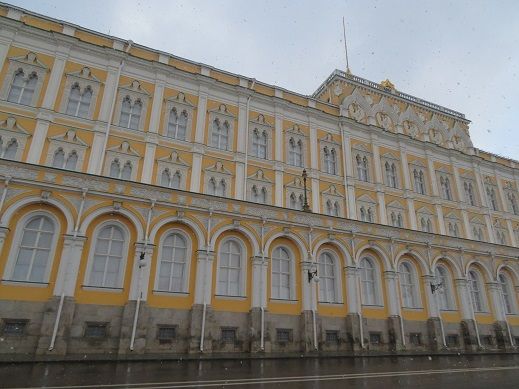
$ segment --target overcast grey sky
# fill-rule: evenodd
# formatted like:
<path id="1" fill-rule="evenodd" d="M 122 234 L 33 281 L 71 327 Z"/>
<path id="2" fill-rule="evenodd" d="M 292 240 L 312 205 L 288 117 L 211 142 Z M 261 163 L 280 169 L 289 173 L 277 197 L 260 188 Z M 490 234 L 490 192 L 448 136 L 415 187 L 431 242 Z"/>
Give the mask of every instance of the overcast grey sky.
<path id="1" fill-rule="evenodd" d="M 305 94 L 311 94 L 335 68 L 344 69 L 345 65 L 342 37 L 342 16 L 346 16 L 346 22 L 350 67 L 354 74 L 378 82 L 388 77 L 399 90 L 464 113 L 472 123 L 469 131 L 476 147 L 519 160 L 519 128 L 515 121 L 519 115 L 519 1 L 382 0 L 334 1 L 253 1 L 93 0 L 11 0 L 12 4 L 138 43 Z"/>

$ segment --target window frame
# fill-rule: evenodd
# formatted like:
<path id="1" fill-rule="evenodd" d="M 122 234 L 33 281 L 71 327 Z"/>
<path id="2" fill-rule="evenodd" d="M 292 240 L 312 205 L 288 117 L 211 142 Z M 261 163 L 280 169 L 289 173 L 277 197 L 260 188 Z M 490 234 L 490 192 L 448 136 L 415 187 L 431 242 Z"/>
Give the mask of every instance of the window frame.
<path id="1" fill-rule="evenodd" d="M 51 271 L 55 261 L 57 252 L 58 240 L 62 235 L 62 229 L 59 220 L 55 215 L 48 211 L 41 211 L 39 210 L 26 213 L 17 223 L 17 227 L 15 231 L 9 252 L 9 256 L 4 271 L 3 280 L 10 282 L 14 282 L 18 284 L 29 285 L 27 286 L 34 285 L 48 284 L 50 280 Z M 16 280 L 12 279 L 18 258 L 21 243 L 23 235 L 23 231 L 28 222 L 35 217 L 48 217 L 53 224 L 54 230 L 54 235 L 51 242 L 51 247 L 42 282 L 34 281 Z"/>
<path id="2" fill-rule="evenodd" d="M 373 257 L 369 255 L 365 255 L 360 259 L 358 267 L 360 286 L 360 295 L 361 305 L 366 306 L 383 306 L 382 291 L 381 286 L 380 269 L 378 261 Z M 364 261 L 368 262 L 372 265 L 373 271 L 373 285 L 372 289 L 373 295 L 373 303 L 366 302 L 364 290 L 364 286 L 369 280 L 363 280 L 363 272 L 365 268 L 361 266 Z"/>
<path id="3" fill-rule="evenodd" d="M 247 290 L 247 268 L 248 264 L 247 257 L 248 256 L 247 247 L 241 238 L 234 235 L 223 238 L 219 243 L 217 252 L 217 256 L 216 267 L 217 265 L 214 293 L 216 298 L 244 298 L 248 296 L 246 294 Z M 236 295 L 226 294 L 220 293 L 219 286 L 220 275 L 221 269 L 221 252 L 223 245 L 228 241 L 235 241 L 241 249 L 241 261 L 239 286 L 238 294 Z M 229 280 L 227 280 L 227 291 L 229 288 Z"/>
<path id="4" fill-rule="evenodd" d="M 182 228 L 174 227 L 165 231 L 160 237 L 157 255 L 157 262 L 153 291 L 156 292 L 172 294 L 185 294 L 189 293 L 192 256 L 192 239 Z M 186 252 L 184 266 L 184 272 L 181 291 L 176 291 L 159 289 L 160 267 L 164 250 L 164 242 L 169 236 L 177 234 L 183 238 L 186 244 Z"/>
<path id="5" fill-rule="evenodd" d="M 413 263 L 408 260 L 404 260 L 399 263 L 398 267 L 399 283 L 400 293 L 402 308 L 407 309 L 422 309 L 423 306 L 420 289 L 420 283 L 416 267 Z M 403 285 L 402 280 L 402 274 L 406 274 L 400 270 L 404 266 L 408 265 L 410 280 L 413 283 Z M 404 286 L 410 288 L 411 293 L 410 297 L 411 301 L 410 305 L 406 304 L 408 303 L 404 290 Z"/>
<path id="6" fill-rule="evenodd" d="M 85 274 L 83 281 L 83 286 L 89 289 L 112 290 L 124 290 L 124 282 L 127 270 L 128 260 L 130 253 L 129 249 L 130 245 L 131 233 L 128 227 L 120 221 L 115 219 L 111 219 L 100 223 L 96 226 L 92 233 L 92 242 L 89 246 L 88 251 L 87 264 Z M 90 280 L 92 272 L 96 246 L 99 235 L 103 228 L 111 225 L 115 225 L 119 227 L 123 230 L 124 238 L 123 248 L 122 252 L 123 256 L 117 281 L 115 286 L 106 286 L 90 285 Z"/>
<path id="7" fill-rule="evenodd" d="M 321 250 L 317 253 L 317 260 L 316 264 L 318 272 L 319 279 L 319 283 L 317 292 L 318 296 L 317 301 L 321 304 L 342 304 L 343 300 L 342 291 L 342 281 L 340 271 L 340 257 L 333 250 L 325 248 Z M 328 255 L 332 258 L 333 278 L 334 285 L 333 286 L 335 298 L 334 301 L 330 301 L 327 291 L 326 294 L 327 294 L 326 299 L 322 299 L 321 292 L 321 283 L 325 279 L 332 278 L 323 276 L 321 270 L 321 262 L 320 260 L 322 255 Z"/>
<path id="8" fill-rule="evenodd" d="M 296 300 L 296 284 L 295 261 L 296 257 L 292 249 L 286 245 L 282 244 L 276 244 L 272 249 L 271 253 L 270 270 L 269 274 L 270 280 L 270 299 L 278 301 L 292 301 Z M 273 297 L 273 292 L 274 288 L 273 283 L 273 266 L 274 254 L 277 249 L 284 249 L 288 253 L 289 259 L 289 296 L 287 299 L 280 297 Z"/>
<path id="9" fill-rule="evenodd" d="M 472 307 L 474 313 L 484 313 L 488 312 L 488 307 L 486 295 L 486 289 L 482 280 L 482 276 L 480 271 L 476 269 L 472 268 L 467 272 L 467 278 L 469 289 L 469 296 L 471 301 Z M 474 295 L 475 293 L 478 293 L 480 297 L 478 301 L 475 300 Z M 475 283 L 477 287 L 477 291 L 475 291 L 473 287 Z M 471 274 L 476 276 L 471 280 Z"/>
<path id="10" fill-rule="evenodd" d="M 434 274 L 436 284 L 442 283 L 441 293 L 446 297 L 444 302 L 441 297 L 437 297 L 438 306 L 439 310 L 444 311 L 456 311 L 456 301 L 452 284 L 452 275 L 449 267 L 442 263 L 437 263 L 435 267 Z M 441 268 L 445 273 L 445 275 L 441 275 Z"/>

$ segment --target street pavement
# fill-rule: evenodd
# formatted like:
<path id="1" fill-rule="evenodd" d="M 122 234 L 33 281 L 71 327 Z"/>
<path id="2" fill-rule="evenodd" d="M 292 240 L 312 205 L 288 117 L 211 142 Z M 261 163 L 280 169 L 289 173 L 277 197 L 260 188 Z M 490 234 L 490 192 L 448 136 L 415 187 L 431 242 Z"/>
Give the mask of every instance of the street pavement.
<path id="1" fill-rule="evenodd" d="M 321 389 L 336 388 L 378 388 L 461 389 L 468 388 L 503 389 L 508 388 L 519 389 L 519 355 L 479 355 L 475 356 L 440 356 L 328 358 L 256 359 L 183 361 L 107 362 L 67 362 L 0 364 L 0 388 L 50 388 L 101 389 L 144 388 L 148 389 L 185 388 L 317 388 Z"/>

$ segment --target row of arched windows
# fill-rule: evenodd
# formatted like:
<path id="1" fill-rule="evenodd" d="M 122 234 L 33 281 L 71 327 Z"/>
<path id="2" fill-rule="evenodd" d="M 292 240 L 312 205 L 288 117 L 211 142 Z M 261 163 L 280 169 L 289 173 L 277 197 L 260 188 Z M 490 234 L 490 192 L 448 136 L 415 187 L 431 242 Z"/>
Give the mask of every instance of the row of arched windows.
<path id="1" fill-rule="evenodd" d="M 24 217 L 15 232 L 14 261 L 9 274 L 4 275 L 5 279 L 15 281 L 41 283 L 47 282 L 52 255 L 56 248 L 59 232 L 59 224 L 53 216 L 45 212 L 35 212 Z M 84 286 L 108 288 L 121 288 L 129 247 L 129 231 L 121 222 L 109 221 L 97 226 L 93 234 Z M 154 289 L 158 291 L 187 293 L 189 266 L 192 257 L 191 240 L 185 232 L 171 228 L 161 239 L 158 249 L 158 259 Z M 242 240 L 236 237 L 227 237 L 221 242 L 217 251 L 217 263 L 216 294 L 227 296 L 245 296 L 247 251 Z M 272 299 L 296 300 L 296 257 L 290 248 L 284 245 L 276 245 L 272 251 L 270 271 L 270 293 Z M 324 249 L 317 255 L 317 265 L 319 280 L 319 302 L 335 303 L 341 302 L 341 284 L 339 259 L 334 252 Z M 361 257 L 358 265 L 362 305 L 383 305 L 381 274 L 375 257 L 368 255 Z M 403 308 L 421 308 L 422 304 L 419 277 L 416 267 L 411 261 L 403 260 L 398 267 L 399 286 Z M 450 271 L 444 264 L 440 263 L 435 266 L 436 302 L 441 310 L 456 310 L 456 300 Z M 488 306 L 483 279 L 478 269 L 472 268 L 466 273 L 471 301 L 475 312 L 487 312 Z M 517 311 L 515 292 L 511 278 L 502 270 L 497 279 L 505 312 L 511 314 Z"/>

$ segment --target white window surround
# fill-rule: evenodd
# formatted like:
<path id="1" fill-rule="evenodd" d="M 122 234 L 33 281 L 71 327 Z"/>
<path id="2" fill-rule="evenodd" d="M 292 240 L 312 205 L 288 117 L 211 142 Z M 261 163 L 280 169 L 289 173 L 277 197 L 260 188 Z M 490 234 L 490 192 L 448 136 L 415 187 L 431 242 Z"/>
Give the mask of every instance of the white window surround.
<path id="1" fill-rule="evenodd" d="M 5 120 L 0 123 L 0 139 L 1 143 L 0 148 L 0 158 L 4 158 L 9 159 L 16 160 L 20 161 L 26 146 L 28 138 L 30 137 L 29 133 L 25 129 L 18 125 L 16 118 L 10 116 Z M 10 151 L 7 150 L 12 141 L 15 140 L 17 144 L 16 150 L 13 158 Z"/>
<path id="2" fill-rule="evenodd" d="M 297 295 L 296 294 L 296 281 L 295 256 L 292 250 L 288 246 L 282 245 L 275 245 L 272 250 L 272 256 L 270 266 L 270 278 L 271 285 L 270 298 L 276 300 L 295 300 Z M 285 250 L 289 257 L 289 295 L 287 299 L 283 297 L 278 293 L 282 290 L 280 288 L 277 293 L 274 293 L 274 283 L 273 278 L 275 270 L 274 267 L 274 261 L 279 258 L 275 256 L 280 254 L 279 249 Z M 280 267 L 280 278 L 282 274 L 286 274 L 286 268 L 284 272 Z"/>
<path id="3" fill-rule="evenodd" d="M 113 125 L 118 126 L 120 122 L 123 102 L 128 97 L 133 105 L 136 101 L 141 101 L 141 108 L 139 122 L 136 129 L 129 128 L 129 126 L 121 127 L 130 130 L 143 131 L 149 102 L 151 97 L 150 93 L 145 90 L 137 80 L 133 80 L 130 85 L 121 86 L 118 91 L 117 103 L 114 112 Z"/>
<path id="4" fill-rule="evenodd" d="M 371 178 L 373 177 L 371 169 L 371 154 L 367 148 L 367 147 L 362 144 L 356 144 L 352 149 L 352 165 L 354 168 L 356 178 L 360 181 L 365 182 L 371 182 Z"/>
<path id="5" fill-rule="evenodd" d="M 49 138 L 49 146 L 46 161 L 47 166 L 53 166 L 54 156 L 59 149 L 63 150 L 66 159 L 74 152 L 77 154 L 77 162 L 74 171 L 82 171 L 83 164 L 86 150 L 89 145 L 78 137 L 74 129 L 70 129 L 65 133 L 61 135 Z M 61 168 L 65 169 L 67 164 L 64 164 Z"/>
<path id="6" fill-rule="evenodd" d="M 293 181 L 285 186 L 285 208 L 297 209 L 301 211 L 304 197 L 304 188 L 302 180 L 300 177 L 295 177 Z M 311 199 L 311 192 L 309 189 L 308 180 L 307 183 L 307 200 L 310 205 Z M 291 202 L 291 197 L 295 196 L 297 203 L 297 207 L 293 208 Z"/>
<path id="7" fill-rule="evenodd" d="M 447 311 L 454 310 L 456 309 L 455 295 L 453 294 L 452 279 L 451 273 L 448 267 L 442 264 L 437 264 L 435 271 L 435 284 L 441 284 L 440 288 L 436 289 L 435 294 L 438 293 L 436 297 L 438 304 L 439 309 Z"/>
<path id="8" fill-rule="evenodd" d="M 224 167 L 222 161 L 217 161 L 214 165 L 210 167 L 205 169 L 204 174 L 204 193 L 214 195 L 214 193 L 211 193 L 211 182 L 213 181 L 219 185 L 223 182 L 225 187 L 225 197 L 232 198 L 232 189 L 231 185 L 233 176 L 231 172 Z"/>
<path id="9" fill-rule="evenodd" d="M 403 260 L 398 267 L 402 306 L 404 308 L 422 308 L 421 294 L 420 292 L 418 275 L 416 270 L 416 266 L 409 261 Z"/>
<path id="10" fill-rule="evenodd" d="M 164 232 L 161 237 L 159 243 L 159 247 L 157 261 L 157 267 L 156 271 L 154 287 L 154 291 L 166 292 L 175 293 L 188 293 L 189 289 L 190 273 L 190 265 L 192 261 L 192 241 L 190 237 L 182 229 L 176 228 L 171 228 Z M 174 234 L 176 234 L 183 238 L 186 245 L 185 259 L 183 273 L 182 278 L 183 278 L 181 290 L 164 290 L 159 288 L 160 269 L 164 252 L 164 244 L 167 238 Z"/>
<path id="11" fill-rule="evenodd" d="M 320 155 L 321 171 L 327 174 L 334 175 L 341 175 L 341 167 L 342 163 L 341 154 L 341 145 L 334 138 L 331 134 L 327 134 L 327 135 L 319 140 L 320 146 Z"/>
<path id="12" fill-rule="evenodd" d="M 235 236 L 230 236 L 223 239 L 220 243 L 218 248 L 217 263 L 216 280 L 215 291 L 216 297 L 246 297 L 247 275 L 247 252 L 246 247 L 243 241 L 239 238 Z M 226 292 L 221 289 L 220 284 L 222 268 L 221 259 L 222 253 L 222 249 L 227 242 L 235 242 L 239 246 L 240 250 L 240 265 L 239 269 L 238 292 L 237 294 L 231 294 Z"/>
<path id="13" fill-rule="evenodd" d="M 414 192 L 423 195 L 427 195 L 428 191 L 427 174 L 427 169 L 423 166 L 418 164 L 412 163 L 414 164 L 409 164 L 410 176 L 412 180 Z"/>
<path id="14" fill-rule="evenodd" d="M 467 204 L 471 206 L 478 206 L 479 203 L 478 200 L 477 190 L 475 182 L 471 179 L 469 179 L 463 178 L 463 183 L 464 199 Z"/>
<path id="15" fill-rule="evenodd" d="M 482 281 L 482 277 L 479 271 L 473 268 L 468 271 L 467 278 L 469 285 L 469 290 L 471 301 L 473 306 L 474 312 L 487 312 L 487 308 L 486 291 L 484 285 Z"/>
<path id="16" fill-rule="evenodd" d="M 357 210 L 358 220 L 373 223 L 377 223 L 377 203 L 372 198 L 367 195 L 363 195 L 358 198 L 356 202 Z"/>
<path id="17" fill-rule="evenodd" d="M 342 289 L 341 266 L 339 256 L 333 251 L 328 249 L 324 249 L 319 252 L 318 251 L 317 260 L 318 275 L 320 280 L 318 290 L 318 302 L 323 303 L 340 304 L 343 302 Z M 326 266 L 321 262 L 323 255 L 329 255 L 333 262 L 327 269 L 333 269 L 333 275 L 323 273 L 323 266 Z M 330 297 L 329 288 L 329 283 L 333 281 L 333 295 Z M 326 292 L 326 296 L 323 297 L 323 292 L 322 287 L 327 288 Z"/>
<path id="18" fill-rule="evenodd" d="M 502 226 L 501 222 L 499 220 L 495 220 L 493 227 L 495 236 L 496 244 L 507 245 L 508 243 L 508 232 L 506 228 Z"/>
<path id="19" fill-rule="evenodd" d="M 343 217 L 344 215 L 344 196 L 338 192 L 335 185 L 330 185 L 330 187 L 321 193 L 322 209 L 325 214 L 332 216 Z M 329 214 L 329 203 L 332 207 L 333 214 Z"/>
<path id="20" fill-rule="evenodd" d="M 165 109 L 164 113 L 163 122 L 163 126 L 162 135 L 168 139 L 172 139 L 184 141 L 191 141 L 192 137 L 192 127 L 194 111 L 195 107 L 186 97 L 184 93 L 180 92 L 177 95 L 177 96 L 166 99 Z M 177 114 L 179 118 L 184 111 L 187 117 L 185 132 L 185 137 L 174 137 L 170 136 L 170 116 L 173 109 L 175 109 Z M 178 133 L 177 131 L 178 127 L 174 129 L 174 132 Z"/>
<path id="21" fill-rule="evenodd" d="M 416 212 L 417 222 L 417 227 L 420 231 L 434 233 L 435 231 L 435 217 L 433 213 L 429 210 L 426 208 L 421 208 Z M 423 224 L 422 222 L 423 219 Z"/>
<path id="22" fill-rule="evenodd" d="M 257 158 L 261 160 L 272 160 L 273 126 L 265 120 L 265 115 L 259 114 L 256 119 L 249 121 L 248 148 L 248 157 Z M 265 156 L 263 156 L 263 148 L 265 148 Z M 266 140 L 265 144 L 262 143 Z"/>
<path id="23" fill-rule="evenodd" d="M 461 222 L 458 216 L 452 213 L 451 213 L 444 217 L 445 226 L 445 230 L 448 236 L 457 237 L 463 237 L 463 232 L 461 226 Z"/>
<path id="24" fill-rule="evenodd" d="M 505 272 L 501 271 L 498 276 L 498 283 L 500 284 L 501 294 L 503 304 L 504 312 L 508 315 L 517 313 L 517 305 L 515 289 L 513 285 L 512 278 Z"/>
<path id="25" fill-rule="evenodd" d="M 485 190 L 487 198 L 488 207 L 493 211 L 499 211 L 500 209 L 499 201 L 498 196 L 498 189 L 491 177 L 486 177 L 484 178 L 485 184 Z"/>
<path id="26" fill-rule="evenodd" d="M 471 231 L 473 240 L 482 241 L 486 241 L 486 236 L 485 232 L 486 228 L 485 224 L 481 220 L 477 218 L 473 218 L 470 222 Z"/>
<path id="27" fill-rule="evenodd" d="M 122 289 L 124 281 L 129 252 L 129 242 L 130 232 L 124 224 L 117 220 L 107 220 L 96 226 L 92 234 L 92 238 L 89 249 L 87 264 L 87 268 L 82 286 L 88 287 L 114 289 Z M 123 231 L 123 237 L 124 241 L 122 249 L 122 259 L 119 265 L 119 271 L 115 285 L 106 287 L 97 285 L 92 285 L 90 282 L 93 269 L 95 252 L 98 240 L 99 234 L 104 228 L 110 226 L 115 226 L 119 228 Z"/>
<path id="28" fill-rule="evenodd" d="M 45 211 L 37 211 L 33 212 L 30 212 L 25 215 L 18 221 L 16 230 L 14 231 L 14 235 L 6 264 L 4 271 L 3 279 L 9 281 L 29 282 L 31 281 L 16 280 L 12 280 L 16 264 L 18 259 L 18 255 L 22 241 L 23 234 L 25 226 L 33 219 L 39 217 L 46 217 L 50 219 L 54 227 L 54 231 L 51 243 L 51 248 L 49 253 L 42 283 L 48 283 L 53 263 L 56 255 L 57 243 L 61 233 L 60 224 L 58 220 L 52 213 Z"/>
<path id="29" fill-rule="evenodd" d="M 180 176 L 180 181 L 178 189 L 185 190 L 187 187 L 187 177 L 189 173 L 189 165 L 184 161 L 180 157 L 176 151 L 172 151 L 172 153 L 168 156 L 157 160 L 158 167 L 157 174 L 157 179 L 156 184 L 164 187 L 162 180 L 162 176 L 166 170 L 170 172 L 171 178 L 178 172 Z M 172 181 L 171 180 L 169 187 L 173 187 L 171 185 Z"/>
<path id="30" fill-rule="evenodd" d="M 264 177 L 264 173 L 262 169 L 258 169 L 254 174 L 248 177 L 247 182 L 247 201 L 264 203 L 260 201 L 255 201 L 253 194 L 253 189 L 255 186 L 258 191 L 265 191 L 266 201 L 264 204 L 272 204 L 272 198 L 273 186 L 274 186 L 273 182 Z"/>
<path id="31" fill-rule="evenodd" d="M 404 228 L 406 225 L 406 210 L 404 206 L 395 200 L 388 204 L 386 208 L 387 219 L 389 225 L 396 227 Z"/>
<path id="32" fill-rule="evenodd" d="M 7 100 L 16 73 L 21 69 L 26 77 L 34 72 L 37 76 L 37 82 L 34 88 L 34 92 L 31 99 L 29 106 L 35 106 L 39 98 L 46 74 L 49 70 L 46 65 L 39 61 L 35 53 L 30 52 L 23 56 L 8 58 L 9 65 L 5 76 L 3 85 L 0 91 L 0 98 L 3 100 Z"/>
<path id="33" fill-rule="evenodd" d="M 100 80 L 95 77 L 91 72 L 90 68 L 84 67 L 79 71 L 66 74 L 66 80 L 63 92 L 63 96 L 59 108 L 60 112 L 66 114 L 72 88 L 76 84 L 78 85 L 81 93 L 83 93 L 88 87 L 91 89 L 92 93 L 87 115 L 80 117 L 86 119 L 92 119 L 95 109 L 98 95 L 102 84 Z M 77 114 L 72 116 L 78 116 Z"/>
<path id="34" fill-rule="evenodd" d="M 218 108 L 214 110 L 209 110 L 208 135 L 207 142 L 208 146 L 224 151 L 233 151 L 234 139 L 235 116 L 230 113 L 227 108 L 226 104 L 220 104 Z M 227 128 L 227 135 L 226 133 L 227 140 L 224 142 L 220 136 L 218 144 L 213 143 L 215 134 L 215 120 L 219 123 L 221 128 Z"/>
<path id="35" fill-rule="evenodd" d="M 511 213 L 515 215 L 519 215 L 518 195 L 513 184 L 509 181 L 505 181 L 503 186 L 504 194 L 506 201 L 506 209 Z"/>
<path id="36" fill-rule="evenodd" d="M 307 162 L 306 159 L 307 141 L 307 137 L 300 127 L 296 124 L 291 128 L 285 130 L 286 164 L 292 166 L 301 167 L 305 167 Z"/>
<path id="37" fill-rule="evenodd" d="M 381 287 L 380 267 L 378 261 L 371 256 L 366 255 L 361 258 L 358 266 L 361 285 L 361 301 L 362 305 L 371 306 L 383 306 L 383 303 Z M 372 268 L 366 266 L 368 261 Z"/>
<path id="38" fill-rule="evenodd" d="M 384 184 L 390 188 L 399 189 L 400 187 L 400 164 L 398 158 L 388 152 L 381 157 L 381 166 Z"/>
<path id="39" fill-rule="evenodd" d="M 125 165 L 129 163 L 131 166 L 131 173 L 130 180 L 136 181 L 137 175 L 138 166 L 140 158 L 139 154 L 132 148 L 128 142 L 124 141 L 118 146 L 114 147 L 107 150 L 104 170 L 104 174 L 109 177 L 112 177 L 110 173 L 111 173 L 112 163 L 117 160 L 119 163 L 121 173 Z M 122 173 L 117 177 L 112 178 L 122 178 Z"/>

